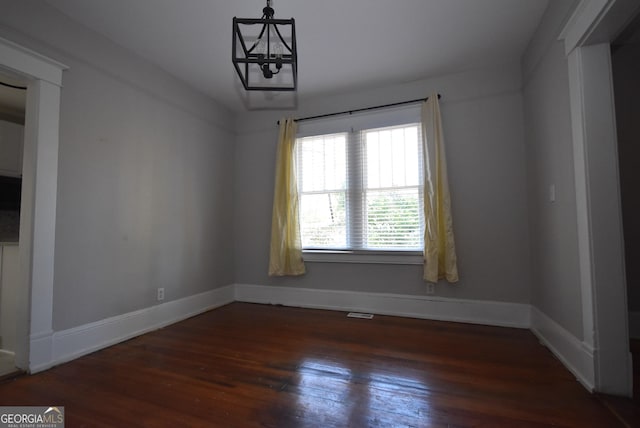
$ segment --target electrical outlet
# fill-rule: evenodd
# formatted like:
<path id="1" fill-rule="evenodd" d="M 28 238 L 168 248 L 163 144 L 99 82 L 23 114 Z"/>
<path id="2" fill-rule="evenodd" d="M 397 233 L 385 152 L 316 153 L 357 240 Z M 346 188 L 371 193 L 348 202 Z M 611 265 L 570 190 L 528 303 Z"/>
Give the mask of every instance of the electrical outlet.
<path id="1" fill-rule="evenodd" d="M 435 284 L 431 283 L 427 283 L 426 286 L 426 294 L 431 295 L 435 293 Z"/>
<path id="2" fill-rule="evenodd" d="M 164 294 L 164 288 L 158 288 L 157 291 L 157 300 L 160 301 L 164 300 L 165 295 Z"/>

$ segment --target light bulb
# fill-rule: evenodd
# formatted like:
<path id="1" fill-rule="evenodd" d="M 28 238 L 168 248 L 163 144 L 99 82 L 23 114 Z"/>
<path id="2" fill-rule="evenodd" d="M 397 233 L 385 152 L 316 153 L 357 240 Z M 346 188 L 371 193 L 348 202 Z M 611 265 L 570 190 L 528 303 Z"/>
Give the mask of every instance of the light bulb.
<path id="1" fill-rule="evenodd" d="M 283 53 L 284 49 L 282 43 L 278 42 L 273 46 L 273 51 L 275 56 L 276 62 L 275 64 L 278 71 L 282 68 L 282 63 Z"/>
<path id="2" fill-rule="evenodd" d="M 284 47 L 283 49 L 282 43 L 278 42 L 273 45 L 273 53 L 276 59 L 277 58 L 282 59 L 283 55 Z"/>

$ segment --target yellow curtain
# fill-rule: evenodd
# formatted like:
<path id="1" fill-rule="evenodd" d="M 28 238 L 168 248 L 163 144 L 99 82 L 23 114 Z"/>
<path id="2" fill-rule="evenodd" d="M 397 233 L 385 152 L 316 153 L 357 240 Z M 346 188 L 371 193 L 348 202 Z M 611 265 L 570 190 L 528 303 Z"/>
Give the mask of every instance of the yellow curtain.
<path id="1" fill-rule="evenodd" d="M 457 261 L 450 205 L 450 198 L 441 118 L 437 94 L 433 93 L 422 105 L 422 130 L 424 161 L 424 216 L 425 220 L 424 243 L 424 281 L 435 283 L 442 278 L 452 283 L 458 281 Z"/>
<path id="2" fill-rule="evenodd" d="M 297 127 L 293 119 L 281 119 L 277 153 L 275 184 L 273 206 L 270 251 L 269 276 L 289 276 L 301 275 L 305 273 L 305 267 L 303 262 L 299 223 L 298 202 L 298 195 L 295 165 L 295 144 Z"/>

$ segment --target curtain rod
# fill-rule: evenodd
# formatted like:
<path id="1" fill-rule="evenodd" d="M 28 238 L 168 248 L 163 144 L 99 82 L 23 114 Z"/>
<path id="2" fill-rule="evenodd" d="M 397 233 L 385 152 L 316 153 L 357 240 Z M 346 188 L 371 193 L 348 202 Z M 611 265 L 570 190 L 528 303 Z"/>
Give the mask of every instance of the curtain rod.
<path id="1" fill-rule="evenodd" d="M 27 89 L 27 87 L 12 85 L 7 83 L 1 82 L 0 81 L 0 85 L 16 89 L 25 90 Z"/>
<path id="2" fill-rule="evenodd" d="M 351 114 L 359 112 L 379 109 L 391 107 L 408 104 L 411 104 L 426 101 L 430 98 L 429 97 L 421 98 L 412 100 L 399 102 L 376 106 L 368 107 L 345 111 L 325 114 L 306 117 L 294 119 L 294 121 L 299 122 L 340 115 Z M 438 99 L 441 99 L 441 95 L 438 93 Z M 280 124 L 280 121 L 277 121 L 277 124 Z"/>

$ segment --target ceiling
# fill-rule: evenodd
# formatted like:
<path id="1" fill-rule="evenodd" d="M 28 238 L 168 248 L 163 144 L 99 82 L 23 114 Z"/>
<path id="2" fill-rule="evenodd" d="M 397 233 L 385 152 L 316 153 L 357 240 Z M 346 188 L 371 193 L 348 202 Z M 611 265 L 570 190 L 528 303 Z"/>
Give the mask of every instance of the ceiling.
<path id="1" fill-rule="evenodd" d="M 318 95 L 365 89 L 483 67 L 520 59 L 542 16 L 549 0 L 321 0 L 274 0 L 275 18 L 295 18 L 299 61 L 298 98 L 303 99 Z M 50 4 L 70 17 L 145 58 L 234 111 L 242 111 L 248 108 L 246 97 L 231 63 L 232 17 L 260 18 L 265 0 L 48 0 Z"/>

